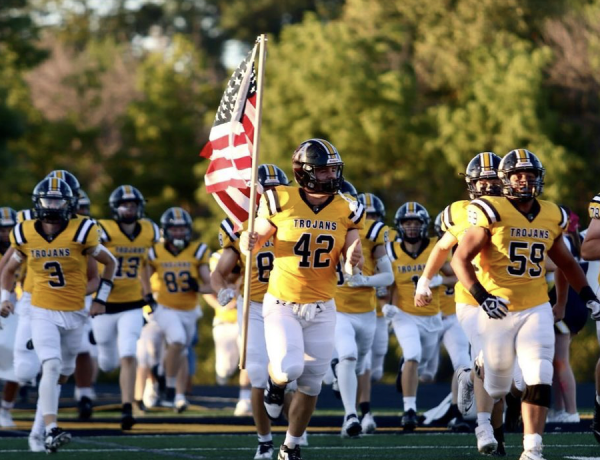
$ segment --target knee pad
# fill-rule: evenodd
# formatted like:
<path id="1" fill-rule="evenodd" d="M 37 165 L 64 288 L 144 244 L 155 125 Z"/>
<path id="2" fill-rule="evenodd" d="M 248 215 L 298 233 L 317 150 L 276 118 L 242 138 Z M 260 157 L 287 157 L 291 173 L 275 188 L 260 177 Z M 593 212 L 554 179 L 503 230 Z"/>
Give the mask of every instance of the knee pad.
<path id="1" fill-rule="evenodd" d="M 298 387 L 298 391 L 309 396 L 318 396 L 321 390 L 322 382 L 322 376 L 315 374 L 303 374 L 297 381 Z"/>
<path id="2" fill-rule="evenodd" d="M 551 400 L 551 386 L 547 384 L 537 384 L 539 385 L 526 386 L 524 394 L 522 399 L 523 401 L 533 405 L 545 407 L 549 408 Z"/>
<path id="3" fill-rule="evenodd" d="M 98 357 L 98 364 L 100 369 L 104 372 L 109 372 L 115 369 L 119 366 L 119 361 L 118 356 L 112 357 L 102 353 L 100 353 Z"/>
<path id="4" fill-rule="evenodd" d="M 551 360 L 541 359 L 540 359 L 526 363 L 522 369 L 523 380 L 527 386 L 542 385 L 552 385 L 553 367 Z"/>
<path id="5" fill-rule="evenodd" d="M 279 382 L 290 382 L 299 379 L 304 371 L 304 363 L 288 365 L 285 369 L 278 371 L 272 368 L 271 371 L 275 380 Z M 319 393 L 322 377 L 322 375 L 319 381 Z"/>
<path id="6" fill-rule="evenodd" d="M 31 360 L 20 360 L 15 365 L 14 369 L 15 375 L 20 384 L 24 385 L 28 382 L 30 382 L 36 378 L 40 370 L 40 365 L 36 358 Z"/>

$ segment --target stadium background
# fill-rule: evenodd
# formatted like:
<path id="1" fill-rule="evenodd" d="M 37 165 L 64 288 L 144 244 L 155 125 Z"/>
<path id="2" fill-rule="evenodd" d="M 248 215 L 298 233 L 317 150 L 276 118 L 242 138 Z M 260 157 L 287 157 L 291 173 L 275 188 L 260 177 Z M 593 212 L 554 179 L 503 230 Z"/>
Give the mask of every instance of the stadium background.
<path id="1" fill-rule="evenodd" d="M 386 202 L 389 224 L 397 207 L 406 200 L 418 200 L 435 216 L 448 202 L 465 197 L 465 186 L 459 174 L 478 151 L 491 150 L 501 155 L 516 147 L 528 148 L 539 156 L 547 170 L 545 197 L 573 208 L 587 227 L 586 204 L 597 191 L 600 136 L 600 1 L 594 0 L 345 0 L 105 0 L 9 0 L 0 3 L 0 202 L 18 209 L 31 206 L 29 195 L 34 185 L 51 170 L 64 168 L 74 173 L 92 200 L 94 217 L 108 217 L 107 197 L 116 186 L 127 182 L 139 188 L 148 200 L 146 214 L 156 222 L 165 208 L 180 204 L 192 213 L 196 230 L 213 249 L 217 249 L 217 229 L 223 214 L 203 188 L 202 176 L 208 164 L 196 155 L 206 141 L 222 91 L 233 66 L 259 33 L 269 34 L 260 161 L 279 164 L 289 175 L 290 152 L 303 140 L 312 137 L 329 138 L 338 148 L 346 164 L 344 174 L 359 190 L 374 192 Z M 578 382 L 592 381 L 598 346 L 592 323 L 574 341 L 572 362 Z M 196 383 L 214 383 L 214 356 L 211 334 L 211 313 L 207 307 L 201 324 Z M 386 362 L 388 382 L 395 371 L 398 348 L 394 347 Z"/>

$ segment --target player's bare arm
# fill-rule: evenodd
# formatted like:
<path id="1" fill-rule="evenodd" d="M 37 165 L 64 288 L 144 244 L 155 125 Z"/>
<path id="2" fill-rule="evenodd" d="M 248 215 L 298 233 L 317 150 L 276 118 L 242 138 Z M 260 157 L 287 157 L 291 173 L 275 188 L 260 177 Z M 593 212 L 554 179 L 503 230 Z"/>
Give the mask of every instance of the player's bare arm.
<path id="1" fill-rule="evenodd" d="M 117 262 L 113 255 L 102 244 L 88 249 L 83 253 L 90 256 L 94 259 L 105 266 L 103 276 L 100 280 L 98 288 L 96 292 L 96 296 L 90 308 L 90 316 L 94 317 L 94 316 L 105 313 L 105 305 L 112 289 L 113 283 L 112 281 L 116 272 L 117 266 Z"/>
<path id="2" fill-rule="evenodd" d="M 441 239 L 437 242 L 428 258 L 425 269 L 418 282 L 414 298 L 414 304 L 418 307 L 423 307 L 428 305 L 431 301 L 432 297 L 430 289 L 431 281 L 447 263 L 448 256 L 451 250 L 457 243 L 456 239 L 450 232 L 445 232 Z M 452 276 L 455 274 L 452 271 Z M 445 284 L 442 279 L 442 284 Z"/>
<path id="3" fill-rule="evenodd" d="M 362 253 L 362 244 L 361 246 L 359 231 L 356 229 L 352 229 L 347 232 L 344 246 L 342 252 L 345 256 L 346 264 L 352 267 L 356 267 L 362 269 L 363 264 L 364 260 Z"/>
<path id="4" fill-rule="evenodd" d="M 198 268 L 198 275 L 201 282 L 202 283 L 198 290 L 199 293 L 204 294 L 210 294 L 214 292 L 211 286 L 211 281 L 210 270 L 208 264 L 201 264 Z"/>
<path id="5" fill-rule="evenodd" d="M 86 295 L 90 295 L 94 293 L 98 288 L 100 283 L 100 279 L 97 262 L 94 258 L 89 257 L 87 261 L 87 279 L 88 281 L 86 287 Z"/>
<path id="6" fill-rule="evenodd" d="M 452 259 L 451 266 L 455 273 L 458 280 L 469 290 L 478 282 L 473 266 L 471 262 L 481 251 L 488 243 L 490 238 L 487 230 L 481 227 L 473 226 L 468 229 L 463 239 L 459 245 Z"/>
<path id="7" fill-rule="evenodd" d="M 596 260 L 600 260 L 600 219 L 595 219 L 594 217 L 591 221 L 589 226 L 584 240 L 581 247 L 581 255 L 584 260 L 592 261 Z"/>
<path id="8" fill-rule="evenodd" d="M 18 269 L 26 259 L 25 255 L 19 251 L 15 250 L 10 257 L 3 257 L 3 259 L 8 259 L 0 276 L 1 296 L 0 316 L 5 317 L 14 312 L 14 306 L 10 299 L 10 294 L 15 282 L 15 274 Z"/>
<path id="9" fill-rule="evenodd" d="M 568 297 L 568 290 L 569 286 L 567 280 L 567 279 L 560 269 L 556 269 L 555 272 L 556 302 L 552 307 L 553 311 L 554 321 L 556 322 L 560 321 L 564 319 Z"/>

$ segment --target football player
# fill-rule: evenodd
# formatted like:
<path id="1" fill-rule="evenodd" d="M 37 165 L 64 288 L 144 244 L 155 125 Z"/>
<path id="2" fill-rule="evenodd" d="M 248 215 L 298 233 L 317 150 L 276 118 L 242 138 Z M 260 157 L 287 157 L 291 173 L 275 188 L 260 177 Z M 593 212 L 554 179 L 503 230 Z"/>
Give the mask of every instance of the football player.
<path id="1" fill-rule="evenodd" d="M 246 355 L 246 367 L 252 388 L 251 395 L 252 413 L 257 431 L 258 443 L 255 459 L 270 459 L 274 451 L 270 421 L 264 409 L 264 392 L 267 387 L 268 369 L 268 362 L 263 315 L 263 298 L 267 291 L 269 279 L 275 259 L 273 241 L 269 239 L 252 258 L 251 296 L 249 305 L 248 336 Z M 231 277 L 238 270 L 243 274 L 247 258 L 240 250 L 239 241 L 240 234 L 233 231 L 233 225 L 228 218 L 222 222 L 219 237 L 223 252 L 215 269 L 211 274 L 211 281 L 213 288 L 218 294 L 218 302 L 223 309 L 237 298 L 235 282 L 239 276 Z M 258 167 L 258 180 L 264 192 L 278 186 L 286 186 L 290 183 L 283 170 L 273 164 L 263 164 Z M 237 301 L 239 330 L 240 332 L 243 315 L 243 297 Z"/>
<path id="2" fill-rule="evenodd" d="M 82 339 L 83 327 L 88 314 L 94 316 L 104 313 L 105 304 L 112 287 L 112 280 L 116 267 L 116 261 L 99 242 L 96 226 L 91 220 L 84 218 L 72 218 L 73 208 L 73 194 L 66 182 L 55 177 L 43 179 L 33 191 L 36 220 L 30 220 L 16 225 L 11 234 L 11 243 L 15 251 L 2 272 L 1 281 L 1 315 L 6 316 L 14 311 L 14 306 L 10 299 L 10 290 L 14 284 L 15 272 L 26 259 L 33 278 L 33 287 L 29 313 L 34 348 L 42 365 L 42 376 L 39 386 L 38 411 L 42 414 L 45 427 L 44 445 L 47 452 L 53 452 L 70 441 L 70 434 L 57 427 L 58 397 L 58 384 L 64 383 L 74 370 L 76 354 Z M 84 303 L 88 281 L 87 275 L 88 255 L 105 265 L 104 277 L 100 283 L 89 312 L 84 308 Z"/>
<path id="3" fill-rule="evenodd" d="M 454 372 L 457 383 L 455 402 L 463 415 L 469 412 L 473 403 L 474 393 L 477 410 L 477 425 L 476 432 L 478 451 L 485 454 L 496 452 L 501 455 L 505 452 L 502 424 L 502 404 L 498 403 L 494 410 L 494 402 L 483 387 L 483 380 L 475 378 L 475 373 L 471 371 L 471 366 L 460 367 Z M 459 200 L 446 207 L 442 213 L 441 229 L 445 232 L 436 244 L 418 281 L 414 301 L 418 308 L 427 305 L 431 297 L 429 286 L 430 281 L 446 263 L 451 254 L 469 226 L 466 210 L 470 200 Z M 501 158 L 493 152 L 481 152 L 471 159 L 467 166 L 464 177 L 471 200 L 484 196 L 500 196 L 502 188 L 497 172 Z M 477 358 L 481 349 L 477 326 L 478 309 L 476 300 L 467 292 L 461 284 L 457 282 L 455 290 L 456 317 L 471 346 L 471 362 Z M 472 263 L 477 264 L 479 259 L 477 256 Z M 452 413 L 456 415 L 456 408 L 452 407 Z M 492 413 L 494 413 L 494 422 L 492 423 Z"/>
<path id="4" fill-rule="evenodd" d="M 11 413 L 19 388 L 18 380 L 15 374 L 13 361 L 14 351 L 15 336 L 18 325 L 18 315 L 11 315 L 0 323 L 0 340 L 3 352 L 0 356 L 0 379 L 4 380 L 4 384 L 1 403 L 0 404 L 0 428 L 15 428 Z M 0 257 L 5 261 L 0 268 L 0 273 L 9 258 L 5 257 L 10 248 L 10 232 L 17 222 L 17 216 L 15 211 L 9 207 L 0 207 Z M 16 303 L 16 298 L 13 287 L 11 290 L 12 303 Z"/>
<path id="5" fill-rule="evenodd" d="M 592 261 L 596 261 L 600 260 L 600 193 L 591 200 L 588 208 L 591 221 L 586 233 L 584 240 L 581 246 L 581 255 L 584 260 Z M 596 364 L 595 373 L 595 386 L 594 413 L 593 417 L 592 430 L 596 440 L 600 444 L 600 358 Z M 596 327 L 598 339 L 600 343 L 600 322 L 596 322 Z"/>
<path id="6" fill-rule="evenodd" d="M 94 395 L 93 388 L 93 384 L 96 365 L 91 353 L 93 345 L 90 340 L 91 324 L 91 318 L 88 318 L 85 325 L 86 330 L 82 337 L 82 342 L 77 357 L 74 377 L 75 379 L 75 397 L 77 404 L 80 419 L 87 420 L 92 416 Z M 46 177 L 55 177 L 64 180 L 69 186 L 73 194 L 72 205 L 73 216 L 78 215 L 78 210 L 80 206 L 81 193 L 85 193 L 81 190 L 79 181 L 73 174 L 65 170 L 54 170 Z M 96 263 L 91 259 L 88 263 L 88 278 L 89 282 L 99 282 L 98 271 Z M 86 309 L 90 307 L 92 300 L 92 296 L 86 296 Z M 81 214 L 81 216 L 89 217 L 89 199 L 88 197 L 87 213 Z M 94 292 L 97 286 L 91 285 L 88 292 Z"/>
<path id="7" fill-rule="evenodd" d="M 392 284 L 394 280 L 391 264 L 384 245 L 388 242 L 387 228 L 381 221 L 367 218 L 364 227 L 360 231 L 364 262 L 362 273 L 344 276 L 341 263 L 338 264 L 339 286 L 334 298 L 336 306 L 335 348 L 337 353 L 334 370 L 345 412 L 344 422 L 340 436 L 347 438 L 358 437 L 362 431 L 362 426 L 356 414 L 356 407 L 358 384 L 357 376 L 364 373 L 367 354 L 372 348 L 376 327 L 376 304 L 375 287 L 386 287 Z M 346 180 L 351 192 L 354 188 Z"/>
<path id="8" fill-rule="evenodd" d="M 407 202 L 398 209 L 395 216 L 395 224 L 401 240 L 387 243 L 386 248 L 394 270 L 395 283 L 392 290 L 391 303 L 383 306 L 383 314 L 390 319 L 399 343 L 402 349 L 404 362 L 401 366 L 400 384 L 402 389 L 404 410 L 401 421 L 404 431 L 413 431 L 417 425 L 417 410 L 416 397 L 418 385 L 418 370 L 420 363 L 430 361 L 436 350 L 437 338 L 442 326 L 438 292 L 434 291 L 433 300 L 427 307 L 417 308 L 412 304 L 417 281 L 424 268 L 426 261 L 434 246 L 428 237 L 428 228 L 430 221 L 429 212 L 418 202 Z M 437 285 L 442 281 L 439 275 Z"/>
<path id="9" fill-rule="evenodd" d="M 148 257 L 150 269 L 158 274 L 159 287 L 156 299 L 158 304 L 153 314 L 155 320 L 165 335 L 167 346 L 165 361 L 166 395 L 167 402 L 172 403 L 177 412 L 183 412 L 188 406 L 185 396 L 187 380 L 187 362 L 185 353 L 192 340 L 200 314 L 197 299 L 198 292 L 206 294 L 213 292 L 210 286 L 209 257 L 208 246 L 200 241 L 192 241 L 192 219 L 188 212 L 179 207 L 172 207 L 163 213 L 160 220 L 164 242 L 155 244 L 150 250 Z M 178 378 L 180 368 L 184 373 Z"/>
<path id="10" fill-rule="evenodd" d="M 323 378 L 329 365 L 334 348 L 335 304 L 333 299 L 337 284 L 336 266 L 341 256 L 345 256 L 345 271 L 351 273 L 355 267 L 363 265 L 359 231 L 364 225 L 364 206 L 338 193 L 342 183 L 343 162 L 337 150 L 330 142 L 320 139 L 311 139 L 302 143 L 293 154 L 292 163 L 295 178 L 301 188 L 280 186 L 268 191 L 262 196 L 254 233 L 243 232 L 240 239 L 241 251 L 257 253 L 271 238 L 274 242 L 275 261 L 263 303 L 266 345 L 270 363 L 265 400 L 265 407 L 270 417 L 276 420 L 282 412 L 285 387 L 296 379 L 298 386 L 289 410 L 289 425 L 285 440 L 279 451 L 279 460 L 301 459 L 299 443 L 313 413 Z"/>
<path id="11" fill-rule="evenodd" d="M 543 191 L 545 171 L 537 156 L 524 148 L 510 151 L 502 160 L 498 169 L 498 175 L 502 181 L 504 197 L 481 197 L 472 201 L 467 208 L 468 219 L 472 225 L 465 233 L 452 260 L 452 266 L 460 282 L 471 294 L 480 306 L 477 322 L 485 368 L 484 388 L 492 398 L 503 398 L 510 390 L 513 379 L 515 359 L 517 359 L 526 385 L 522 402 L 522 413 L 524 432 L 522 460 L 542 460 L 542 437 L 551 396 L 554 351 L 553 314 L 548 298 L 545 276 L 547 257 L 551 258 L 560 271 L 556 281 L 564 276 L 590 308 L 595 319 L 600 319 L 600 303 L 587 283 L 584 273 L 564 244 L 562 233 L 569 221 L 565 211 L 553 203 L 536 199 Z M 472 261 L 477 254 L 481 254 L 479 261 L 480 274 L 477 278 Z"/>
<path id="12" fill-rule="evenodd" d="M 363 434 L 371 434 L 375 432 L 377 426 L 370 407 L 371 395 L 371 384 L 380 380 L 383 376 L 383 367 L 384 359 L 388 349 L 389 337 L 389 320 L 383 315 L 382 306 L 388 303 L 388 288 L 384 287 L 375 288 L 376 298 L 376 327 L 372 347 L 365 358 L 364 371 L 358 378 L 358 401 L 361 412 L 361 426 Z M 381 199 L 371 193 L 358 194 L 359 201 L 364 205 L 367 219 L 383 223 L 385 219 L 385 207 Z M 385 224 L 381 231 L 383 233 L 384 243 L 391 241 L 389 227 Z"/>
<path id="13" fill-rule="evenodd" d="M 113 289 L 106 305 L 106 314 L 93 320 L 93 332 L 98 348 L 99 368 L 106 372 L 120 367 L 120 382 L 122 406 L 121 428 L 128 431 L 136 422 L 132 414 L 136 369 L 136 343 L 139 338 L 143 323 L 142 308 L 146 305 L 152 307 L 156 305 L 151 292 L 147 262 L 147 256 L 150 249 L 159 239 L 159 228 L 152 222 L 143 218 L 145 201 L 140 191 L 131 185 L 121 185 L 110 194 L 109 203 L 112 213 L 112 219 L 103 219 L 98 221 L 101 232 L 101 240 L 116 259 L 118 263 Z"/>

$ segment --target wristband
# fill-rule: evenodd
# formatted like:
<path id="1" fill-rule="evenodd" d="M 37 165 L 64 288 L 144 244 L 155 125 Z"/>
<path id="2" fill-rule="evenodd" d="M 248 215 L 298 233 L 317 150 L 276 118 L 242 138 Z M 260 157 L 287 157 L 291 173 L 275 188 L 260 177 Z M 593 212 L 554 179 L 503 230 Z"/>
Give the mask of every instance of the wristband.
<path id="1" fill-rule="evenodd" d="M 10 300 L 11 292 L 5 289 L 1 289 L 0 294 L 0 302 L 10 301 L 8 300 Z"/>
<path id="2" fill-rule="evenodd" d="M 597 300 L 596 296 L 593 291 L 589 285 L 583 287 L 579 293 L 579 296 L 583 302 L 587 303 L 589 301 L 593 300 Z"/>
<path id="3" fill-rule="evenodd" d="M 99 303 L 105 305 L 113 287 L 113 283 L 106 279 L 101 279 L 94 301 Z"/>
<path id="4" fill-rule="evenodd" d="M 482 286 L 480 282 L 476 282 L 469 290 L 470 294 L 475 298 L 479 305 L 482 305 L 490 296 L 489 292 Z"/>

